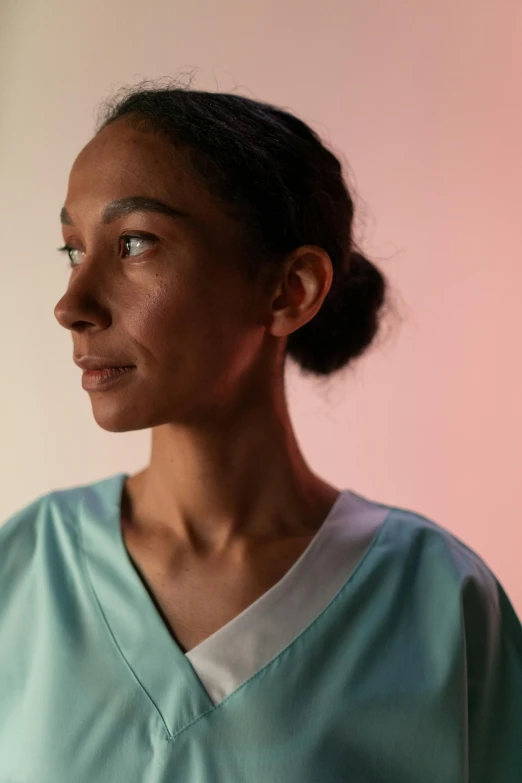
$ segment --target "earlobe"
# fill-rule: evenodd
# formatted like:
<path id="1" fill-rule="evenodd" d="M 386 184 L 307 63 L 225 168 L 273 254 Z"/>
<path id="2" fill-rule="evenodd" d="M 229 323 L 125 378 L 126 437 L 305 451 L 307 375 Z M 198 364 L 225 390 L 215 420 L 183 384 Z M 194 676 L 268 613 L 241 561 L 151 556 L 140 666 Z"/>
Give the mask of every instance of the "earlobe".
<path id="1" fill-rule="evenodd" d="M 290 254 L 283 264 L 284 274 L 278 280 L 275 297 L 272 301 L 273 320 L 269 330 L 274 336 L 283 337 L 288 336 L 312 319 L 320 309 L 331 287 L 333 276 L 333 268 L 329 255 L 321 248 L 312 245 L 299 247 Z"/>

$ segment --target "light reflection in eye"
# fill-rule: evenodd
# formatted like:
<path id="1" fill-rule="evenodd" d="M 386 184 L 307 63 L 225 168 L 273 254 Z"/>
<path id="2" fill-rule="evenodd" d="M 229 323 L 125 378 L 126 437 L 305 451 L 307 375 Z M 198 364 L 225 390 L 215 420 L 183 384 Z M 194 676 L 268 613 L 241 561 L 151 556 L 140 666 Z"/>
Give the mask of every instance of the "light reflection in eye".
<path id="1" fill-rule="evenodd" d="M 83 252 L 78 249 L 66 244 L 62 247 L 58 248 L 59 252 L 67 253 L 68 257 L 68 261 L 67 268 L 73 268 L 78 266 L 71 254 L 74 253 L 78 253 Z M 153 243 L 155 240 L 151 238 L 135 235 L 126 234 L 128 235 L 122 235 L 119 239 L 120 243 L 126 244 L 132 240 L 136 240 L 140 243 Z M 137 254 L 127 256 L 132 258 L 136 255 L 140 255 L 139 251 Z M 142 248 L 141 252 L 144 252 Z"/>

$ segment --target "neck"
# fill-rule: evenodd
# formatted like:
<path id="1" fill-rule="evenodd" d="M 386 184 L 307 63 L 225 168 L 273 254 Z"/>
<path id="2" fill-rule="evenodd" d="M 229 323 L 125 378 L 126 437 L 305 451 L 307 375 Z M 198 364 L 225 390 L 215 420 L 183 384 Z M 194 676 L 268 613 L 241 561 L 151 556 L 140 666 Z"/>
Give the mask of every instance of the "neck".
<path id="1" fill-rule="evenodd" d="M 251 409 L 220 419 L 213 414 L 211 425 L 202 426 L 167 424 L 153 428 L 150 464 L 141 472 L 127 480 L 126 516 L 135 533 L 143 536 L 162 535 L 194 550 L 222 551 L 239 542 L 293 535 L 312 535 L 322 522 L 340 492 L 311 472 L 298 446 L 285 405 Z"/>

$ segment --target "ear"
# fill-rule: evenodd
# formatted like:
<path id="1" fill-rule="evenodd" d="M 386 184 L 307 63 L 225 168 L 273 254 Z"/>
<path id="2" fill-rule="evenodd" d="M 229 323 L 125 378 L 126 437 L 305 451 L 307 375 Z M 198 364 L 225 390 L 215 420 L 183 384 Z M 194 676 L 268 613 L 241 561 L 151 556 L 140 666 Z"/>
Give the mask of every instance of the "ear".
<path id="1" fill-rule="evenodd" d="M 280 337 L 287 336 L 311 320 L 319 310 L 331 287 L 333 278 L 333 266 L 328 253 L 318 246 L 304 245 L 294 250 L 288 255 L 283 264 L 283 271 L 279 278 L 271 299 L 271 321 L 268 327 L 271 334 Z"/>

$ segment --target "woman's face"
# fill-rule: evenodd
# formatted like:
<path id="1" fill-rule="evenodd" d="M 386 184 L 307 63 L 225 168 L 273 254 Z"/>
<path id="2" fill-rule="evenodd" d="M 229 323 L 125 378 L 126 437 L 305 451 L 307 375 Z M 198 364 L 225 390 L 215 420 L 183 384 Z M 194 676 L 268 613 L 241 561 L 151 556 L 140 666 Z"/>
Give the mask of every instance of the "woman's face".
<path id="1" fill-rule="evenodd" d="M 274 362 L 275 350 L 283 341 L 267 335 L 270 300 L 259 296 L 260 289 L 247 281 L 241 271 L 243 245 L 241 227 L 223 211 L 192 172 L 186 158 L 161 136 L 134 130 L 121 119 L 106 127 L 84 147 L 74 162 L 68 182 L 63 228 L 64 242 L 75 250 L 69 253 L 73 264 L 67 288 L 54 310 L 58 323 L 71 331 L 75 358 L 90 355 L 107 358 L 115 365 L 135 365 L 135 369 L 104 390 L 89 391 L 96 421 L 107 431 L 137 430 L 171 422 L 214 420 L 263 390 Z M 173 216 L 150 210 L 119 212 L 114 209 L 104 218 L 104 211 L 113 201 L 138 197 L 157 199 L 181 214 Z"/>

